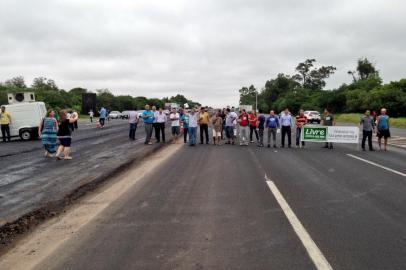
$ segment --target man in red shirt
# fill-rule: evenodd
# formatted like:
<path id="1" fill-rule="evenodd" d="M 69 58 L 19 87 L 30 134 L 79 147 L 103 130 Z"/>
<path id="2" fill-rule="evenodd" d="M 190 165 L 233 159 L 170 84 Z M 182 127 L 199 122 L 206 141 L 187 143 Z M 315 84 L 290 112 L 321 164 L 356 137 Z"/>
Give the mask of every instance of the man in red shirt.
<path id="1" fill-rule="evenodd" d="M 239 117 L 238 122 L 239 124 L 240 146 L 244 145 L 248 145 L 248 141 L 249 123 L 249 116 L 246 112 L 244 108 L 242 111 L 242 112 Z"/>
<path id="2" fill-rule="evenodd" d="M 257 128 L 257 116 L 255 112 L 250 112 L 249 117 L 250 136 L 250 143 L 254 143 L 254 142 L 252 138 L 253 132 L 255 132 L 255 135 L 258 143 L 259 138 Z"/>
<path id="3" fill-rule="evenodd" d="M 307 122 L 307 118 L 304 114 L 304 111 L 301 109 L 299 113 L 300 114 L 296 116 L 296 146 L 299 147 L 300 143 L 301 132 L 303 125 L 305 125 Z M 302 146 L 306 145 L 305 144 L 304 140 L 303 142 L 302 140 Z"/>

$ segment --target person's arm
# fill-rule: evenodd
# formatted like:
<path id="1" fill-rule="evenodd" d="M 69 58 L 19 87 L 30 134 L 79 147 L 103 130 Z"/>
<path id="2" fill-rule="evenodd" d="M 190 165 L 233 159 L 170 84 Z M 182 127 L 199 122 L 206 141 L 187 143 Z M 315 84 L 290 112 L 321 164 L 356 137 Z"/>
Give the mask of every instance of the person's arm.
<path id="1" fill-rule="evenodd" d="M 78 115 L 76 114 L 77 115 L 72 115 L 70 119 L 69 118 L 69 123 L 73 123 L 77 121 L 78 119 Z"/>
<path id="2" fill-rule="evenodd" d="M 278 130 L 280 127 L 280 121 L 279 117 L 275 117 L 275 119 L 277 126 Z"/>
<path id="3" fill-rule="evenodd" d="M 59 130 L 58 122 L 56 119 L 54 122 L 56 132 L 60 131 Z"/>
<path id="4" fill-rule="evenodd" d="M 41 137 L 42 133 L 43 120 L 41 120 L 39 124 L 38 131 L 38 136 Z"/>

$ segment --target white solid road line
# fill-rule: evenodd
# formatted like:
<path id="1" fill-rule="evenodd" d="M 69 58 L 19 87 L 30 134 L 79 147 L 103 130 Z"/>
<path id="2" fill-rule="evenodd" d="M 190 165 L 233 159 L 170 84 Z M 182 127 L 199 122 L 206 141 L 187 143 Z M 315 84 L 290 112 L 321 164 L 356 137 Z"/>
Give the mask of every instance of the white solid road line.
<path id="1" fill-rule="evenodd" d="M 375 166 L 391 172 L 397 174 L 401 176 L 406 177 L 406 174 L 395 170 L 382 165 L 376 163 L 359 157 L 351 154 L 348 154 L 346 155 L 355 159 L 357 159 L 364 162 Z"/>
<path id="2" fill-rule="evenodd" d="M 312 239 L 309 234 L 301 223 L 284 198 L 274 183 L 265 174 L 265 179 L 270 189 L 290 223 L 296 233 L 301 241 L 307 252 L 310 257 L 318 270 L 331 270 L 333 269 L 325 257 Z"/>

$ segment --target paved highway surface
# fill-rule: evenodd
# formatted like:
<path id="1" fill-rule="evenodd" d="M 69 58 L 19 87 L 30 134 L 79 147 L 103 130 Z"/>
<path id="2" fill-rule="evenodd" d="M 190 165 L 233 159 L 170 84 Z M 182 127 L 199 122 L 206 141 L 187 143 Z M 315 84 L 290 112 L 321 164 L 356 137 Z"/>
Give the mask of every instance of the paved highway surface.
<path id="1" fill-rule="evenodd" d="M 303 149 L 277 149 L 259 148 L 253 145 L 246 147 L 224 145 L 220 146 L 205 145 L 194 148 L 186 146 L 169 146 L 180 148 L 174 154 L 154 167 L 141 183 L 133 186 L 58 248 L 39 263 L 35 269 L 346 269 L 406 269 L 406 153 L 403 149 L 391 148 L 389 152 L 359 152 L 349 146 L 337 145 L 334 150 L 322 149 L 319 144 L 310 144 Z"/>
<path id="2" fill-rule="evenodd" d="M 136 136 L 139 140 L 131 141 L 128 137 L 128 125 L 126 120 L 111 120 L 103 130 L 97 130 L 94 125 L 89 125 L 81 122 L 78 130 L 74 132 L 72 142 L 72 152 L 73 160 L 67 161 L 58 161 L 54 158 L 45 158 L 41 141 L 22 141 L 16 140 L 10 143 L 0 143 L 0 226 L 8 222 L 13 221 L 25 214 L 47 204 L 49 202 L 61 199 L 75 189 L 100 177 L 107 176 L 118 167 L 138 156 L 142 156 L 146 146 L 143 145 L 144 131 L 143 127 L 139 127 Z"/>

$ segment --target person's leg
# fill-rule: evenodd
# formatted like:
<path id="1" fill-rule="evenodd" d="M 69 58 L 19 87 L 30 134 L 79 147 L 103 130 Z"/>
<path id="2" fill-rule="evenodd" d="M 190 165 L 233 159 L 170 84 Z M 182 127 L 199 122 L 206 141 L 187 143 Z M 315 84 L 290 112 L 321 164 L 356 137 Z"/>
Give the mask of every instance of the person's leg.
<path id="1" fill-rule="evenodd" d="M 71 150 L 70 147 L 64 147 L 64 159 L 71 159 L 70 154 Z"/>
<path id="2" fill-rule="evenodd" d="M 61 153 L 63 153 L 65 149 L 64 150 L 65 147 L 61 145 L 60 145 L 57 150 L 55 157 L 58 158 L 60 157 Z"/>
<path id="3" fill-rule="evenodd" d="M 3 142 L 6 142 L 6 136 L 5 125 L 1 125 L 1 130 L 2 134 Z"/>
<path id="4" fill-rule="evenodd" d="M 247 125 L 244 129 L 245 129 L 245 134 L 244 138 L 245 140 L 244 142 L 247 146 L 249 143 L 248 139 L 249 128 Z"/>
<path id="5" fill-rule="evenodd" d="M 184 129 L 184 143 L 187 143 L 188 131 L 188 129 Z"/>
<path id="6" fill-rule="evenodd" d="M 259 137 L 258 130 L 257 131 L 256 127 L 254 127 L 254 130 L 257 142 L 259 141 Z"/>
<path id="7" fill-rule="evenodd" d="M 281 140 L 281 146 L 284 147 L 285 143 L 286 127 L 282 126 L 281 131 L 281 137 L 282 135 Z"/>
<path id="8" fill-rule="evenodd" d="M 362 141 L 361 147 L 363 151 L 364 149 L 365 151 L 365 142 L 367 138 L 367 131 L 363 130 Z"/>
<path id="9" fill-rule="evenodd" d="M 129 138 L 132 139 L 133 137 L 132 135 L 133 133 L 132 125 L 134 124 L 130 124 L 129 134 Z"/>
<path id="10" fill-rule="evenodd" d="M 159 143 L 160 141 L 160 136 L 159 123 L 154 123 L 153 126 L 154 133 L 156 141 L 157 142 Z"/>
<path id="11" fill-rule="evenodd" d="M 299 146 L 300 144 L 300 140 L 301 130 L 300 128 L 296 128 L 296 146 Z"/>
<path id="12" fill-rule="evenodd" d="M 291 126 L 287 127 L 288 142 L 288 146 L 290 149 L 291 145 L 291 127 L 289 127 Z"/>
<path id="13" fill-rule="evenodd" d="M 372 131 L 368 131 L 367 137 L 368 141 L 369 150 L 371 151 L 373 150 L 372 139 L 372 133 L 373 133 Z"/>
<path id="14" fill-rule="evenodd" d="M 208 126 L 209 125 L 205 124 L 205 132 L 206 140 L 206 144 L 209 144 L 209 137 Z"/>
<path id="15" fill-rule="evenodd" d="M 220 145 L 221 143 L 220 144 L 221 140 L 221 132 L 220 132 L 217 137 L 217 145 Z"/>
<path id="16" fill-rule="evenodd" d="M 249 134 L 250 138 L 250 142 L 252 143 L 253 141 L 252 137 L 254 128 L 251 126 L 249 127 L 250 131 L 250 136 Z"/>
<path id="17" fill-rule="evenodd" d="M 239 131 L 239 141 L 240 145 L 242 145 L 244 141 L 244 131 L 242 126 L 240 126 Z"/>
<path id="18" fill-rule="evenodd" d="M 269 148 L 271 144 L 271 140 L 270 142 L 271 138 L 271 130 L 269 127 L 267 130 L 267 145 Z"/>
<path id="19" fill-rule="evenodd" d="M 200 126 L 200 144 L 203 144 L 203 140 L 204 126 L 202 123 Z"/>
<path id="20" fill-rule="evenodd" d="M 276 128 L 272 128 L 271 130 L 273 141 L 273 147 L 276 148 L 276 138 L 277 130 Z"/>

